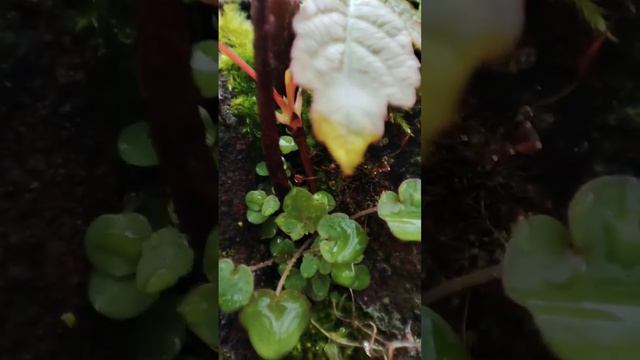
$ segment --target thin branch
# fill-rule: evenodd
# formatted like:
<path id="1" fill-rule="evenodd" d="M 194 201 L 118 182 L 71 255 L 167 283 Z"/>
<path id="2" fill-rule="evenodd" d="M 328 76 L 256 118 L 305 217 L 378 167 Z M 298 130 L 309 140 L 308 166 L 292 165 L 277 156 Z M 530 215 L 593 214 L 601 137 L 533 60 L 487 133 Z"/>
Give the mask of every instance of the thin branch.
<path id="1" fill-rule="evenodd" d="M 468 274 L 452 279 L 448 280 L 436 287 L 428 291 L 422 298 L 423 304 L 429 304 L 440 300 L 458 292 L 496 280 L 500 278 L 502 273 L 502 265 L 501 264 L 477 270 Z"/>
<path id="2" fill-rule="evenodd" d="M 352 218 L 350 219 L 355 219 L 377 212 L 377 207 L 372 207 L 358 212 L 350 217 Z"/>
<path id="3" fill-rule="evenodd" d="M 312 238 L 308 238 L 305 242 L 297 251 L 294 255 L 288 262 L 286 267 L 277 285 L 276 292 L 276 296 L 278 296 L 282 290 L 282 289 L 289 274 L 294 265 L 301 256 L 307 247 L 310 246 L 313 240 Z"/>
<path id="4" fill-rule="evenodd" d="M 272 265 L 275 263 L 275 258 L 271 258 L 271 259 L 249 266 L 250 270 L 253 272 Z"/>

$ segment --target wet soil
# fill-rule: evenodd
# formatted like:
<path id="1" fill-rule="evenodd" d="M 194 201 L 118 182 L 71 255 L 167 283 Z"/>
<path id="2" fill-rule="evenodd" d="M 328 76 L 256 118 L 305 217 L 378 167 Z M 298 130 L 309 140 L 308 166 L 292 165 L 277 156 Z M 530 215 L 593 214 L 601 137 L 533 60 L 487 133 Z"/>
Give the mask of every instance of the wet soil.
<path id="1" fill-rule="evenodd" d="M 594 36 L 572 9 L 558 1 L 528 2 L 527 28 L 520 45 L 510 61 L 522 64 L 522 54 L 536 55 L 523 62 L 531 65 L 513 72 L 507 70 L 509 62 L 486 67 L 474 77 L 463 102 L 462 120 L 440 138 L 424 169 L 425 206 L 428 210 L 424 225 L 427 239 L 423 277 L 424 291 L 451 278 L 500 262 L 511 227 L 518 217 L 533 213 L 548 214 L 565 220 L 567 204 L 578 187 L 592 178 L 607 174 L 640 175 L 640 149 L 636 143 L 640 133 L 640 118 L 636 110 L 640 104 L 637 69 L 640 62 L 640 18 L 625 1 L 613 1 L 606 5 L 612 31 L 620 42 L 607 41 L 586 73 L 579 76 L 578 68 Z M 498 280 L 430 304 L 456 329 L 475 360 L 551 360 L 555 358 L 544 344 L 527 311 L 506 297 Z M 536 140 L 543 146 L 536 150 Z"/>

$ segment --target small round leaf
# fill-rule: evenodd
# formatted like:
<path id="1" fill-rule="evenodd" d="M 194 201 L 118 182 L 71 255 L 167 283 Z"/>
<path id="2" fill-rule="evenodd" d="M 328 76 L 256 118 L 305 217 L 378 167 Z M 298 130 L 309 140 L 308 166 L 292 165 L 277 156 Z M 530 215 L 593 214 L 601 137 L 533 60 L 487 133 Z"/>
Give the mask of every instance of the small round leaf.
<path id="1" fill-rule="evenodd" d="M 190 330 L 214 350 L 218 345 L 218 313 L 215 304 L 216 292 L 216 288 L 214 284 L 209 283 L 197 287 L 191 290 L 185 297 L 178 307 L 178 312 L 182 315 Z"/>
<path id="2" fill-rule="evenodd" d="M 104 214 L 92 221 L 85 236 L 85 247 L 87 256 L 92 265 L 101 272 L 115 276 L 124 276 L 134 273 L 141 253 L 142 242 L 151 235 L 152 230 L 150 225 L 145 217 L 136 213 L 126 213 L 122 214 Z"/>
<path id="3" fill-rule="evenodd" d="M 298 148 L 294 140 L 291 136 L 288 136 L 284 135 L 286 136 L 281 136 L 279 140 L 279 147 L 282 154 L 287 154 L 293 151 L 298 150 Z"/>
<path id="4" fill-rule="evenodd" d="M 319 262 L 318 258 L 312 255 L 304 255 L 300 268 L 301 273 L 303 277 L 308 279 L 314 276 L 318 269 Z"/>
<path id="5" fill-rule="evenodd" d="M 122 130 L 118 139 L 118 148 L 121 158 L 127 163 L 134 166 L 147 167 L 158 165 L 158 159 L 150 138 L 148 125 L 143 122 L 136 122 Z"/>
<path id="6" fill-rule="evenodd" d="M 156 299 L 158 295 L 147 294 L 137 289 L 135 277 L 118 278 L 96 272 L 94 272 L 90 278 L 88 293 L 90 301 L 96 311 L 112 319 L 121 320 L 129 319 L 139 315 L 151 306 Z"/>

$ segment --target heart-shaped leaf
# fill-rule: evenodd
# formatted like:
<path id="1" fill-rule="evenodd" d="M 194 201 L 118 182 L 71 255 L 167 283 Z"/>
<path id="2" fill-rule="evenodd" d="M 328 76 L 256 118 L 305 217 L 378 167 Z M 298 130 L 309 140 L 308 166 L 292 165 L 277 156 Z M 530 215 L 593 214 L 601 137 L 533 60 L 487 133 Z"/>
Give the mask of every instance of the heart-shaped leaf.
<path id="1" fill-rule="evenodd" d="M 328 211 L 328 202 L 324 194 L 320 195 L 313 195 L 305 189 L 300 187 L 293 187 L 285 197 L 283 203 L 283 213 L 277 216 L 276 223 L 282 231 L 283 231 L 295 241 L 307 234 L 315 232 L 319 221 Z"/>
<path id="2" fill-rule="evenodd" d="M 191 64 L 194 82 L 200 91 L 203 98 L 213 98 L 218 96 L 218 77 L 217 50 L 218 46 L 216 41 L 212 40 L 207 40 L 196 43 L 193 47 L 193 50 L 191 60 Z"/>
<path id="3" fill-rule="evenodd" d="M 233 262 L 229 259 L 220 259 L 218 266 L 219 275 L 219 292 L 218 296 L 220 309 L 224 312 L 228 313 L 238 310 L 249 302 L 254 289 L 254 276 L 250 269 L 245 265 L 239 265 L 235 268 Z"/>
<path id="4" fill-rule="evenodd" d="M 437 314 L 427 307 L 422 307 L 422 356 L 424 360 L 466 360 L 470 358 L 459 339 L 447 323 Z"/>
<path id="5" fill-rule="evenodd" d="M 297 35 L 293 45 L 291 69 L 294 77 L 299 84 L 313 93 L 311 117 L 314 132 L 317 138 L 324 143 L 346 174 L 351 174 L 362 160 L 368 145 L 382 137 L 388 104 L 408 109 L 416 102 L 416 89 L 420 84 L 419 62 L 415 56 L 411 38 L 402 20 L 379 0 L 306 0 L 292 23 Z"/>
<path id="6" fill-rule="evenodd" d="M 394 236 L 401 240 L 412 241 L 421 241 L 421 179 L 407 179 L 401 183 L 398 189 L 398 194 L 391 191 L 384 191 L 379 198 L 377 210 L 379 217 L 385 220 Z"/>
<path id="7" fill-rule="evenodd" d="M 293 290 L 284 290 L 278 297 L 273 290 L 262 289 L 256 291 L 252 296 L 250 302 L 242 310 L 240 314 L 240 320 L 247 332 L 252 345 L 258 354 L 265 359 L 279 359 L 288 353 L 295 347 L 310 321 L 310 304 L 306 297 L 297 291 Z"/>
<path id="8" fill-rule="evenodd" d="M 322 239 L 320 242 L 320 250 L 323 257 L 327 262 L 345 264 L 355 262 L 364 252 L 368 243 L 368 238 L 363 228 L 355 221 L 350 219 L 348 215 L 341 213 L 336 213 L 324 216 L 318 225 L 318 233 Z"/>
<path id="9" fill-rule="evenodd" d="M 640 350 L 637 336 L 640 332 L 640 290 L 637 285 L 640 281 L 640 259 L 638 251 L 640 247 L 640 180 L 625 176 L 608 176 L 588 182 L 576 193 L 569 207 L 570 232 L 562 223 L 548 216 L 534 216 L 518 223 L 513 230 L 504 261 L 504 286 L 508 295 L 529 309 L 547 342 L 560 358 L 567 360 L 632 359 Z"/>
<path id="10" fill-rule="evenodd" d="M 157 299 L 157 295 L 149 294 L 144 293 L 137 288 L 135 278 L 131 277 L 118 278 L 96 272 L 91 275 L 89 283 L 88 295 L 91 303 L 96 311 L 112 319 L 121 320 L 129 319 L 139 315 L 151 306 L 152 303 Z"/>
<path id="11" fill-rule="evenodd" d="M 205 248 L 205 252 L 203 258 L 203 270 L 209 281 L 213 282 L 216 274 L 218 258 L 219 238 L 219 232 L 217 227 L 210 232 Z"/>
<path id="12" fill-rule="evenodd" d="M 148 125 L 143 122 L 137 122 L 122 130 L 118 139 L 118 148 L 121 158 L 127 163 L 134 166 L 147 167 L 158 165 L 158 160 L 150 138 Z"/>
<path id="13" fill-rule="evenodd" d="M 177 302 L 177 297 L 173 296 L 162 296 L 143 315 L 136 319 L 135 328 L 135 341 L 136 359 L 141 360 L 172 360 L 179 354 L 186 340 L 186 327 L 184 322 L 176 310 Z"/>
<path id="14" fill-rule="evenodd" d="M 314 194 L 314 197 L 320 199 L 326 203 L 327 208 L 327 212 L 328 212 L 332 211 L 335 207 L 336 206 L 336 202 L 333 196 L 329 193 L 325 191 L 319 191 Z"/>
<path id="15" fill-rule="evenodd" d="M 215 284 L 203 284 L 191 290 L 185 297 L 180 304 L 177 310 L 182 316 L 190 329 L 193 332 L 202 340 L 214 350 L 218 345 L 218 313 L 215 304 L 215 300 L 217 296 Z"/>
<path id="16" fill-rule="evenodd" d="M 179 278 L 187 274 L 191 271 L 194 259 L 194 255 L 193 251 L 189 246 L 185 236 L 176 229 L 172 227 L 166 227 L 153 234 L 148 240 L 143 243 L 142 250 L 142 256 L 137 266 L 136 279 L 139 290 L 149 293 L 157 293 L 172 286 L 177 282 Z"/>
<path id="17" fill-rule="evenodd" d="M 115 276 L 124 276 L 134 273 L 140 256 L 143 241 L 152 234 L 152 228 L 145 217 L 136 213 L 125 213 L 123 214 L 104 214 L 92 221 L 85 235 L 85 247 L 87 256 L 92 265 L 101 272 Z"/>

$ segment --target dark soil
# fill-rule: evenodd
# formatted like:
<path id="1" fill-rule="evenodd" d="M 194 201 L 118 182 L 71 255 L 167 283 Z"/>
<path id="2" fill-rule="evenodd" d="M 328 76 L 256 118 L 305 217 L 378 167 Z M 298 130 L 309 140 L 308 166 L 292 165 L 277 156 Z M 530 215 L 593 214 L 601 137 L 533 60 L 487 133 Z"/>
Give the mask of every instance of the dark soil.
<path id="1" fill-rule="evenodd" d="M 612 32 L 619 40 L 618 44 L 607 40 L 593 65 L 584 76 L 578 76 L 578 66 L 594 37 L 572 8 L 561 1 L 529 2 L 525 35 L 511 62 L 521 62 L 521 54 L 537 54 L 531 67 L 508 73 L 503 64 L 483 69 L 474 78 L 464 100 L 462 121 L 440 138 L 424 169 L 426 220 L 426 247 L 423 285 L 425 291 L 447 279 L 500 262 L 511 227 L 518 217 L 533 213 L 549 214 L 565 220 L 567 203 L 580 185 L 597 176 L 618 173 L 640 176 L 640 151 L 637 140 L 640 136 L 640 118 L 637 111 L 640 102 L 637 67 L 640 62 L 640 17 L 631 10 L 630 2 L 613 1 L 606 4 Z M 556 359 L 545 346 L 527 311 L 506 297 L 499 282 L 495 281 L 431 304 L 453 326 L 469 349 L 474 360 L 537 360 Z M 577 87 L 564 96 L 560 94 L 577 82 Z M 543 146 L 539 151 L 533 146 L 538 139 Z"/>
<path id="2" fill-rule="evenodd" d="M 83 251 L 83 238 L 87 223 L 99 214 L 120 208 L 117 175 L 117 154 L 114 147 L 118 129 L 87 95 L 95 90 L 88 83 L 92 67 L 96 64 L 96 51 L 86 40 L 74 35 L 68 27 L 73 15 L 49 2 L 39 1 L 25 2 L 3 2 L 0 12 L 0 116 L 2 127 L 0 134 L 0 279 L 0 359 L 108 359 L 120 356 L 119 335 L 121 327 L 98 316 L 89 305 L 86 295 L 88 268 Z M 74 312 L 78 324 L 71 330 L 59 319 L 63 312 Z"/>
<path id="3" fill-rule="evenodd" d="M 133 321 L 115 322 L 98 315 L 88 302 L 86 285 L 91 269 L 84 256 L 84 235 L 88 223 L 100 214 L 120 212 L 124 207 L 136 208 L 149 216 L 154 211 L 166 209 L 166 197 L 162 179 L 157 170 L 132 169 L 119 160 L 116 145 L 118 133 L 126 124 L 142 119 L 134 63 L 133 47 L 106 34 L 76 31 L 75 26 L 86 4 L 70 0 L 60 1 L 38 0 L 26 2 L 9 0 L 0 4 L 0 197 L 0 360 L 97 359 L 132 358 L 130 338 L 134 327 Z M 211 356 L 200 342 L 190 335 L 186 345 L 187 353 Z M 68 327 L 60 318 L 63 313 L 73 313 L 76 319 L 76 326 Z M 149 219 L 155 226 L 165 220 L 155 217 Z"/>

